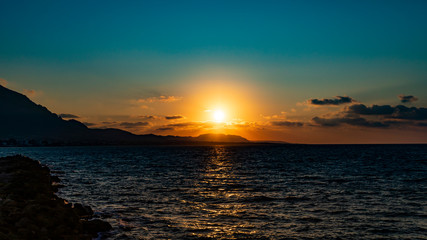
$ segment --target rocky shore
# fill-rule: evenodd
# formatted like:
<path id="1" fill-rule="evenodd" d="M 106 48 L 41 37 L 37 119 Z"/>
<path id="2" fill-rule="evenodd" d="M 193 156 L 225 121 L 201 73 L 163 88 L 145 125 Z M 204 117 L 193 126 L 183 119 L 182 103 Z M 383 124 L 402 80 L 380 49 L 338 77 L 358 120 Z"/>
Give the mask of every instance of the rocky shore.
<path id="1" fill-rule="evenodd" d="M 40 164 L 39 162 L 26 157 L 17 155 L 18 156 L 6 157 L 0 158 L 0 239 L 7 239 L 11 240 L 18 239 L 64 239 L 68 240 L 87 239 L 91 239 L 98 236 L 98 232 L 105 232 L 111 230 L 111 224 L 98 219 L 92 219 L 93 215 L 93 211 L 90 207 L 79 204 L 72 204 L 54 194 L 58 189 L 59 178 L 51 175 L 49 168 Z"/>

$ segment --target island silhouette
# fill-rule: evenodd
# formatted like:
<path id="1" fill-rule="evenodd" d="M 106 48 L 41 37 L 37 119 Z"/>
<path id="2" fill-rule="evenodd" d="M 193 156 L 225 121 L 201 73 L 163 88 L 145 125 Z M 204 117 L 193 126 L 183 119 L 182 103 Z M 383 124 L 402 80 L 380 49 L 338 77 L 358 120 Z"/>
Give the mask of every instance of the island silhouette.
<path id="1" fill-rule="evenodd" d="M 237 144 L 242 144 L 253 143 L 248 140 L 238 135 L 217 134 L 203 134 L 197 137 L 163 136 L 151 134 L 137 135 L 130 132 L 114 128 L 100 129 L 90 128 L 75 119 L 65 120 L 57 114 L 53 113 L 43 106 L 35 103 L 26 96 L 0 85 L 0 145 L 7 146 L 15 145 L 40 146 L 63 145 L 175 145 L 186 144 L 193 145 L 210 143 Z"/>

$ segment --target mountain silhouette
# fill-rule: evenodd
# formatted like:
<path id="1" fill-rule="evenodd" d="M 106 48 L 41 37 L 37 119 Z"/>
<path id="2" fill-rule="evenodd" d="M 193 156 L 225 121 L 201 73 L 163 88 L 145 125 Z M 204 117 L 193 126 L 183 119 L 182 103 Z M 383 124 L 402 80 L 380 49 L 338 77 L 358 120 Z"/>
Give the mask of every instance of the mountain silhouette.
<path id="1" fill-rule="evenodd" d="M 3 138 L 8 137 L 19 138 L 36 138 L 42 136 L 48 137 L 54 139 L 64 137 L 71 138 L 79 136 L 88 130 L 84 124 L 74 120 L 65 121 L 44 107 L 36 104 L 24 95 L 0 86 L 0 136 Z"/>
<path id="2" fill-rule="evenodd" d="M 247 139 L 236 135 L 214 134 L 204 134 L 197 137 L 161 136 L 152 134 L 138 135 L 119 129 L 90 129 L 82 123 L 76 120 L 64 120 L 56 114 L 51 112 L 45 107 L 32 102 L 29 98 L 24 95 L 6 88 L 0 85 L 0 143 L 13 139 L 18 143 L 27 143 L 31 142 L 43 145 L 125 145 L 148 144 L 199 144 L 208 142 L 225 143 L 249 143 Z"/>

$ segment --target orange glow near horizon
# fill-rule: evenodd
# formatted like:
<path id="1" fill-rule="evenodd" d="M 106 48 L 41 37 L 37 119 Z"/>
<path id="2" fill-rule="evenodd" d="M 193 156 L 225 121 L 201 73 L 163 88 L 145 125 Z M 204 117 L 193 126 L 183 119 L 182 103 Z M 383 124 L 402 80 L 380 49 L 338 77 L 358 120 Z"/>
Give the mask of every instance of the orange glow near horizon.
<path id="1" fill-rule="evenodd" d="M 199 75 L 189 79 L 189 83 L 184 90 L 186 94 L 181 104 L 186 105 L 185 111 L 180 111 L 194 121 L 212 121 L 218 123 L 229 123 L 245 121 L 253 121 L 258 120 L 260 107 L 260 103 L 253 100 L 258 98 L 257 87 L 249 83 L 246 77 L 218 72 L 209 72 L 202 76 Z"/>
<path id="2" fill-rule="evenodd" d="M 260 138 L 252 132 L 257 131 L 255 123 L 265 120 L 261 114 L 264 114 L 265 109 L 270 105 L 256 99 L 264 99 L 259 86 L 251 81 L 250 76 L 240 75 L 229 72 L 213 71 L 209 71 L 199 74 L 185 77 L 186 83 L 167 91 L 168 96 L 177 96 L 178 101 L 156 101 L 151 98 L 143 102 L 138 102 L 135 108 L 131 109 L 132 113 L 138 112 L 138 115 L 145 116 L 179 115 L 182 118 L 172 119 L 163 119 L 162 117 L 146 120 L 151 122 L 151 125 L 141 129 L 137 134 L 144 134 L 153 133 L 163 135 L 192 136 L 194 137 L 203 134 L 213 133 L 239 135 L 249 139 Z M 145 108 L 138 107 L 142 104 Z M 122 128 L 125 130 L 131 130 L 128 128 Z"/>
<path id="3" fill-rule="evenodd" d="M 258 98 L 259 92 L 256 85 L 249 84 L 245 77 L 229 74 L 215 73 L 211 73 L 201 76 L 197 76 L 190 78 L 189 83 L 186 88 L 183 100 L 179 104 L 178 109 L 189 121 L 201 123 L 201 127 L 192 131 L 188 129 L 179 131 L 175 128 L 175 133 L 181 135 L 189 135 L 196 136 L 200 134 L 211 133 L 218 133 L 238 135 L 245 137 L 248 136 L 247 131 L 248 129 L 244 127 L 242 123 L 259 121 L 261 103 L 253 100 Z"/>

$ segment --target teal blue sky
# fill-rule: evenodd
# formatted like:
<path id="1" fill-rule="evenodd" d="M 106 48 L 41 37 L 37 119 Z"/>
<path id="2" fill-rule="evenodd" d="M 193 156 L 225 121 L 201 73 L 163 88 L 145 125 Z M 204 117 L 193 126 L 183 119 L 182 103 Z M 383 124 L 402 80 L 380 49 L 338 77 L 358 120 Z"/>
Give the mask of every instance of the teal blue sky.
<path id="1" fill-rule="evenodd" d="M 227 80 L 217 79 L 221 83 L 233 81 L 231 76 L 237 76 L 233 86 L 249 86 L 257 111 L 256 115 L 271 116 L 287 111 L 289 117 L 300 120 L 309 119 L 314 116 L 300 106 L 310 98 L 332 98 L 336 96 L 349 96 L 366 105 L 377 104 L 398 105 L 398 94 L 413 95 L 419 99 L 410 106 L 421 107 L 427 104 L 427 1 L 0 1 L 0 78 L 7 82 L 8 87 L 21 92 L 33 93 L 33 99 L 59 113 L 72 113 L 84 117 L 91 122 L 102 121 L 102 116 L 129 115 L 132 110 L 123 106 L 125 101 L 162 96 L 178 96 L 184 100 L 194 91 L 200 76 L 220 74 L 230 76 Z M 181 107 L 159 106 L 138 110 L 135 115 L 153 114 L 158 115 L 176 114 L 191 115 Z M 247 121 L 261 121 L 253 117 Z"/>

